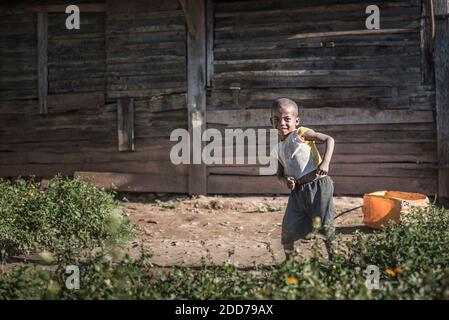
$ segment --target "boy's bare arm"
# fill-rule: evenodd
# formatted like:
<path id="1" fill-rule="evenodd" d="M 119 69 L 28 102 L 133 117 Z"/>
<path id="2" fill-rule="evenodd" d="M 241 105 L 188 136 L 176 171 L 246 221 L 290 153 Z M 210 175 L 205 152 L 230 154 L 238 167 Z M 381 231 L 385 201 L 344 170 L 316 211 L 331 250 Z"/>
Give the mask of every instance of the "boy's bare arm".
<path id="1" fill-rule="evenodd" d="M 281 163 L 279 162 L 278 161 L 277 177 L 281 183 L 285 183 L 290 190 L 293 190 L 295 186 L 295 179 L 292 177 L 286 177 L 285 174 L 284 169 Z"/>
<path id="2" fill-rule="evenodd" d="M 335 142 L 333 138 L 328 135 L 322 133 L 316 132 L 313 130 L 308 130 L 302 135 L 305 140 L 318 142 L 326 144 L 325 152 L 321 163 L 318 169 L 318 174 L 322 175 L 328 174 L 329 170 L 329 165 L 333 154 Z"/>
<path id="3" fill-rule="evenodd" d="M 277 173 L 277 177 L 280 182 L 284 183 L 286 182 L 286 178 L 284 173 L 284 169 L 281 163 L 279 162 L 278 161 Z"/>

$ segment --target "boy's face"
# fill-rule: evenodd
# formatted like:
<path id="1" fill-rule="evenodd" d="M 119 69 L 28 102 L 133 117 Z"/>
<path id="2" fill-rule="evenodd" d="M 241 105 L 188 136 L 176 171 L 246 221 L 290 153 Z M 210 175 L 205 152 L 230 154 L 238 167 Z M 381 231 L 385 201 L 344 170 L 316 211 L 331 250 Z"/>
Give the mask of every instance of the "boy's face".
<path id="1" fill-rule="evenodd" d="M 273 128 L 277 129 L 281 138 L 282 139 L 288 135 L 291 132 L 296 129 L 296 127 L 299 123 L 300 119 L 297 115 L 294 107 L 286 106 L 281 106 L 281 107 L 272 111 L 271 122 Z"/>

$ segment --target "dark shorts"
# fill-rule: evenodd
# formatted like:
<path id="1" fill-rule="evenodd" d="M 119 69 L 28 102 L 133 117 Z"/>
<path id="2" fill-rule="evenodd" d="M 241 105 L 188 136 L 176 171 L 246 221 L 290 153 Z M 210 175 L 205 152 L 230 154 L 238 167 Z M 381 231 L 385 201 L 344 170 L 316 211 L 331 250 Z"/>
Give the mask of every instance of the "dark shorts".
<path id="1" fill-rule="evenodd" d="M 313 222 L 318 216 L 320 223 L 320 231 L 324 233 L 326 237 L 330 242 L 334 238 L 333 217 L 333 180 L 328 175 L 312 182 L 297 186 L 291 193 L 283 220 L 282 229 L 282 244 L 288 244 L 300 239 L 307 239 L 307 237 L 313 230 Z"/>

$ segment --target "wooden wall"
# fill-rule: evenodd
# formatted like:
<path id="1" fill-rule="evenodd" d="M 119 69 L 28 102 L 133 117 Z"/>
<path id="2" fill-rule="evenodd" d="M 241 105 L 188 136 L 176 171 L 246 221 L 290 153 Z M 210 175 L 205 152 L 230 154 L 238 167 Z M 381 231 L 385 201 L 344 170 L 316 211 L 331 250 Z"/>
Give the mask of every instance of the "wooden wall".
<path id="1" fill-rule="evenodd" d="M 207 0 L 207 98 L 206 119 L 208 128 L 269 128 L 269 110 L 273 99 L 283 96 L 294 98 L 301 107 L 302 124 L 333 136 L 337 143 L 331 169 L 337 194 L 356 194 L 383 189 L 407 190 L 434 194 L 437 190 L 437 158 L 435 120 L 435 92 L 432 77 L 427 24 L 419 16 L 426 14 L 423 0 L 380 1 L 381 27 L 380 32 L 367 32 L 365 25 L 367 1 L 343 0 L 298 0 L 266 1 Z M 113 182 L 123 190 L 189 193 L 189 167 L 172 165 L 169 158 L 171 130 L 188 127 L 187 95 L 187 32 L 185 15 L 178 0 L 78 1 L 81 6 L 81 30 L 66 30 L 63 0 L 51 1 L 40 1 L 38 7 L 19 2 L 13 7 L 0 5 L 0 177 L 24 175 L 50 176 L 59 173 L 70 175 L 80 171 L 104 185 Z M 212 165 L 207 168 L 207 193 L 288 193 L 272 176 L 258 176 L 258 165 Z M 39 114 L 37 58 L 37 11 L 48 12 L 48 81 L 47 114 Z M 123 136 L 132 138 L 132 144 L 122 145 Z M 130 121 L 133 127 L 123 126 L 122 121 Z"/>
<path id="2" fill-rule="evenodd" d="M 107 89 L 106 93 L 107 107 L 115 111 L 118 98 L 134 98 L 135 151 L 122 154 L 130 163 L 123 163 L 120 169 L 114 172 L 133 173 L 145 173 L 146 177 L 142 183 L 141 175 L 132 176 L 129 184 L 141 190 L 148 191 L 188 192 L 187 179 L 188 167 L 181 165 L 172 165 L 169 156 L 171 147 L 174 143 L 169 140 L 171 132 L 177 128 L 187 129 L 186 97 L 187 93 L 186 74 L 186 32 L 184 15 L 177 1 L 154 2 L 136 1 L 126 3 L 114 0 L 107 2 L 107 26 L 106 30 L 107 66 Z"/>
<path id="3" fill-rule="evenodd" d="M 71 176 L 77 171 L 104 172 L 100 179 L 108 176 L 107 182 L 113 182 L 122 189 L 144 191 L 187 192 L 187 171 L 185 167 L 172 165 L 169 159 L 170 142 L 168 137 L 174 128 L 187 128 L 186 101 L 186 75 L 185 20 L 179 4 L 142 9 L 148 5 L 143 1 L 138 8 L 125 6 L 118 1 L 94 4 L 88 11 L 81 8 L 81 30 L 66 30 L 64 7 L 41 2 L 43 7 L 23 6 L 0 8 L 0 41 L 2 45 L 0 52 L 0 125 L 0 176 L 36 175 L 42 177 L 48 177 L 58 173 Z M 48 17 L 48 114 L 39 114 L 37 91 L 36 11 L 49 10 Z M 119 152 L 117 126 L 117 101 L 122 98 L 133 99 L 134 107 L 134 151 Z"/>
<path id="4" fill-rule="evenodd" d="M 390 189 L 435 193 L 437 177 L 436 133 L 433 113 L 435 102 L 433 84 L 422 76 L 431 67 L 422 59 L 428 52 L 420 45 L 423 41 L 423 24 L 419 18 L 422 10 L 421 1 L 414 0 L 379 2 L 381 32 L 368 34 L 365 25 L 365 8 L 372 3 L 363 1 L 253 1 L 215 1 L 214 16 L 213 76 L 208 93 L 208 128 L 268 128 L 270 103 L 277 97 L 290 97 L 300 105 L 303 124 L 335 137 L 336 147 L 331 168 L 337 194 L 358 194 L 375 190 Z M 214 165 L 209 167 L 208 192 L 213 193 L 286 193 L 286 189 L 278 184 L 273 177 L 260 177 L 256 166 L 222 166 Z M 229 88 L 241 87 L 236 91 Z"/>

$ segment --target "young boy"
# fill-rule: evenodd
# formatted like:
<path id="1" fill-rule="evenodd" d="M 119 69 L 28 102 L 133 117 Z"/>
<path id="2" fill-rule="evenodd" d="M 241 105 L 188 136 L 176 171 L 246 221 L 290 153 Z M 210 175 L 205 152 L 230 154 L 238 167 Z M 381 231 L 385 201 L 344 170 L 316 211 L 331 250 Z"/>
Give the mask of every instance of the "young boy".
<path id="1" fill-rule="evenodd" d="M 325 231 L 326 238 L 325 243 L 330 258 L 332 258 L 330 243 L 333 238 L 333 180 L 328 176 L 329 166 L 334 148 L 334 139 L 327 135 L 316 132 L 311 129 L 304 127 L 297 128 L 300 122 L 298 107 L 294 101 L 286 98 L 279 98 L 273 102 L 270 121 L 273 127 L 278 130 L 280 141 L 276 146 L 274 152 L 279 162 L 278 169 L 278 177 L 291 191 L 282 226 L 282 241 L 287 261 L 294 248 L 294 242 L 299 239 L 305 239 L 313 230 L 313 222 L 319 217 L 321 231 Z M 314 142 L 326 143 L 325 153 L 322 160 Z"/>

